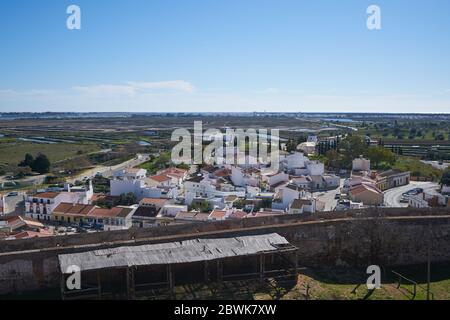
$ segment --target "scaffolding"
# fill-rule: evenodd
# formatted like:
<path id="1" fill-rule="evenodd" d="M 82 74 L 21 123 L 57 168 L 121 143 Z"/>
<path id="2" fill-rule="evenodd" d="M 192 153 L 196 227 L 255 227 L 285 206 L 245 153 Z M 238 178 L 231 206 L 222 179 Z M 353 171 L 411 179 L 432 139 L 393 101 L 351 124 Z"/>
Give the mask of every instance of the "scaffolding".
<path id="1" fill-rule="evenodd" d="M 201 283 L 206 284 L 221 284 L 226 282 L 243 281 L 251 279 L 258 280 L 261 285 L 269 278 L 290 276 L 296 278 L 298 269 L 297 248 L 289 243 L 285 238 L 277 234 L 266 234 L 252 236 L 212 239 L 200 239 L 140 246 L 132 246 L 90 251 L 79 253 L 59 255 L 61 274 L 61 299 L 130 299 L 167 294 L 169 298 L 174 298 L 174 287 Z M 71 266 L 76 266 L 80 273 L 82 286 L 81 290 L 67 290 L 66 281 L 71 275 Z"/>

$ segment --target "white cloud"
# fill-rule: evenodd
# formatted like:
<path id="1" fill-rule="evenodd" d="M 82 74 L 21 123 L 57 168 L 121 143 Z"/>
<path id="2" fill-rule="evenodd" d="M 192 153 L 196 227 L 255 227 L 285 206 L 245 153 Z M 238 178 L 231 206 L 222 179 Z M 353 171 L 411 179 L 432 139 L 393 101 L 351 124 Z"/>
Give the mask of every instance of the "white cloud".
<path id="1" fill-rule="evenodd" d="M 72 88 L 74 90 L 78 92 L 83 94 L 98 95 L 134 95 L 135 91 L 133 87 L 124 85 L 95 85 L 93 86 L 76 86 Z"/>
<path id="2" fill-rule="evenodd" d="M 66 89 L 44 90 L 28 90 L 0 89 L 0 111 L 93 111 L 168 112 L 207 112 L 213 110 L 219 112 L 258 111 L 262 110 L 284 112 L 330 112 L 334 111 L 349 112 L 448 112 L 450 104 L 450 95 L 446 94 L 437 95 L 398 93 L 387 94 L 370 92 L 333 92 L 329 90 L 308 93 L 282 90 L 276 93 L 267 93 L 275 90 L 256 91 L 242 92 L 228 92 L 196 90 L 189 82 L 181 81 L 164 81 L 162 82 L 126 82 L 120 84 L 81 86 Z"/>
<path id="3" fill-rule="evenodd" d="M 195 87 L 191 83 L 181 80 L 176 80 L 172 81 L 150 82 L 129 82 L 123 85 L 107 84 L 88 86 L 76 86 L 71 89 L 81 93 L 93 95 L 122 95 L 133 96 L 139 93 L 148 93 L 166 91 L 171 91 L 188 93 L 192 93 L 195 91 Z"/>
<path id="4" fill-rule="evenodd" d="M 171 90 L 192 93 L 195 91 L 195 87 L 191 83 L 181 80 L 176 80 L 174 81 L 149 82 L 129 82 L 128 85 L 138 90 Z"/>

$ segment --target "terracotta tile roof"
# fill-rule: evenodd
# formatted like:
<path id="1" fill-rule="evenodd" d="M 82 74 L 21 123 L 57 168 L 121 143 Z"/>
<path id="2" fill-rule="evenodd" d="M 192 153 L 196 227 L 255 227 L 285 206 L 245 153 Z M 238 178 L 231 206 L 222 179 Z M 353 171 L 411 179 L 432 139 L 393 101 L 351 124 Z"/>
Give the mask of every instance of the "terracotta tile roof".
<path id="1" fill-rule="evenodd" d="M 64 213 L 68 211 L 73 205 L 72 203 L 67 203 L 61 202 L 53 211 L 53 213 Z"/>
<path id="2" fill-rule="evenodd" d="M 56 192 L 44 192 L 42 193 L 38 193 L 32 196 L 35 198 L 36 198 L 53 199 L 57 197 L 60 193 Z"/>
<path id="3" fill-rule="evenodd" d="M 88 214 L 96 207 L 92 205 L 77 204 L 65 203 L 60 203 L 53 211 L 54 214 L 61 214 L 76 215 L 80 215 L 84 216 Z"/>
<path id="4" fill-rule="evenodd" d="M 44 225 L 40 222 L 37 220 L 30 218 L 22 216 L 13 216 L 15 217 L 10 217 L 6 219 L 7 224 L 9 225 L 13 225 L 19 223 L 24 223 L 21 225 L 16 225 L 16 227 L 20 227 L 24 225 L 30 226 L 38 228 L 44 228 Z"/>
<path id="5" fill-rule="evenodd" d="M 220 169 L 215 171 L 214 174 L 217 177 L 226 177 L 231 175 L 231 170 L 227 169 L 223 168 L 225 169 Z"/>
<path id="6" fill-rule="evenodd" d="M 98 193 L 94 193 L 92 197 L 91 198 L 91 202 L 97 201 L 101 199 L 105 199 L 106 197 L 106 195 L 104 194 Z"/>
<path id="7" fill-rule="evenodd" d="M 368 191 L 380 194 L 383 192 L 374 186 L 365 184 L 360 184 L 350 189 L 350 193 L 354 195 L 364 192 Z"/>
<path id="8" fill-rule="evenodd" d="M 73 214 L 86 215 L 95 207 L 93 205 L 89 205 L 77 204 L 73 206 L 65 213 Z"/>
<path id="9" fill-rule="evenodd" d="M 93 210 L 87 215 L 90 217 L 98 217 L 102 218 L 102 217 L 106 218 L 115 217 L 125 217 L 134 209 L 130 208 L 119 207 L 115 207 L 110 209 L 96 208 Z"/>
<path id="10" fill-rule="evenodd" d="M 23 239 L 43 237 L 49 237 L 54 235 L 49 231 L 45 230 L 41 230 L 40 232 L 28 231 L 23 231 L 16 234 L 10 236 L 10 238 L 15 239 Z"/>
<path id="11" fill-rule="evenodd" d="M 247 217 L 247 213 L 246 213 L 243 211 L 237 210 L 230 214 L 229 218 L 232 219 L 242 219 Z"/>
<path id="12" fill-rule="evenodd" d="M 165 175 L 157 175 L 149 177 L 149 179 L 160 182 L 163 182 L 171 180 L 171 178 Z"/>
<path id="13" fill-rule="evenodd" d="M 182 178 L 184 177 L 187 172 L 187 170 L 172 167 L 158 172 L 159 175 L 166 175 L 171 177 Z"/>
<path id="14" fill-rule="evenodd" d="M 169 200 L 170 199 L 158 198 L 145 198 L 141 200 L 139 204 L 142 205 L 151 205 L 159 207 L 163 207 Z"/>
<path id="15" fill-rule="evenodd" d="M 218 210 L 214 209 L 216 210 L 214 210 L 209 214 L 209 218 L 214 219 L 222 219 L 226 216 L 227 212 L 226 211 Z"/>

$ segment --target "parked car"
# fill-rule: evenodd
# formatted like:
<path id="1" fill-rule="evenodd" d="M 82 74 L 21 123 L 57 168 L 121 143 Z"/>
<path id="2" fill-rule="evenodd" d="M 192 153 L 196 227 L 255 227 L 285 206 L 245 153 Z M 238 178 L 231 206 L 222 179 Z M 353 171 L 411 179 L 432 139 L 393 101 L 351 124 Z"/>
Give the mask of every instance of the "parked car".
<path id="1" fill-rule="evenodd" d="M 400 202 L 401 203 L 408 203 L 409 201 L 409 195 L 405 195 L 401 197 Z"/>

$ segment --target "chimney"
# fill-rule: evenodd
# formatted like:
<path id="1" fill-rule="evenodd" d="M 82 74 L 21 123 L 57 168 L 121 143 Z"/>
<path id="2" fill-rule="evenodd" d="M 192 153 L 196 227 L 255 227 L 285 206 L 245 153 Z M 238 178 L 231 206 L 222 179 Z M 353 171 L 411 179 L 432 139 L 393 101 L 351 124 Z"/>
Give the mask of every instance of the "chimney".
<path id="1" fill-rule="evenodd" d="M 66 192 L 71 192 L 71 190 L 70 183 L 65 183 L 64 186 L 64 190 L 68 191 Z"/>

